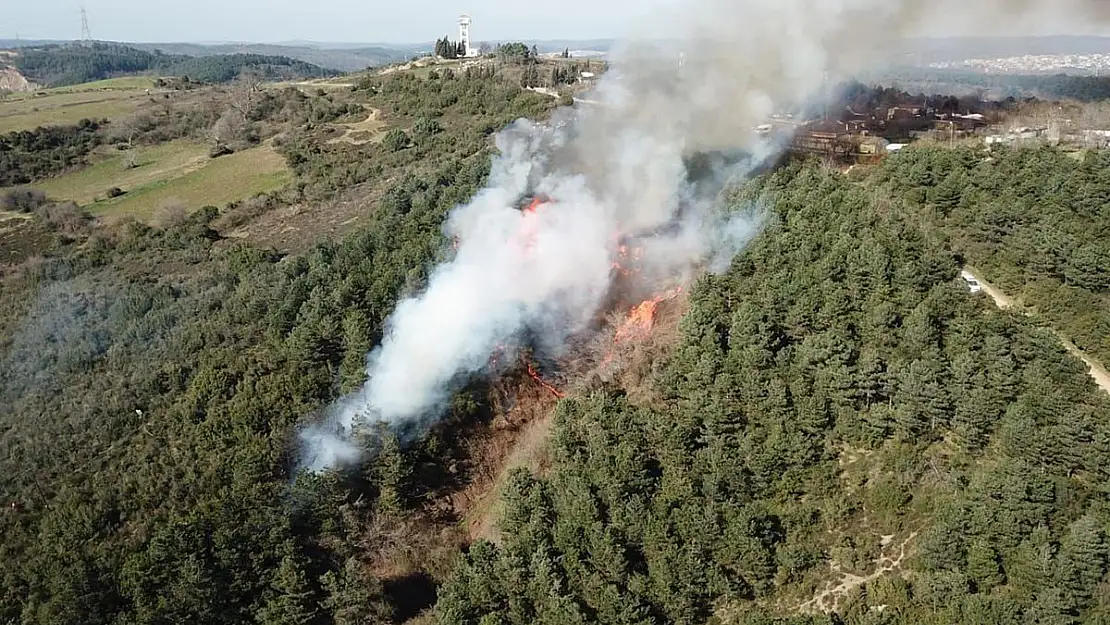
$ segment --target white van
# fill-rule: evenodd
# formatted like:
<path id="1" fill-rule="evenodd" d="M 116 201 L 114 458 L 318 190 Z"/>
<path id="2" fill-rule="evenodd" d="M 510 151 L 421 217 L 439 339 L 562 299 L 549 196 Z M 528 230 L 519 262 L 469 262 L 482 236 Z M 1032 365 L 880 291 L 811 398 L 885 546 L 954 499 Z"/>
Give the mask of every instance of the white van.
<path id="1" fill-rule="evenodd" d="M 966 271 L 961 271 L 960 276 L 967 284 L 970 292 L 974 294 L 982 291 L 982 286 L 978 280 L 973 275 Z"/>

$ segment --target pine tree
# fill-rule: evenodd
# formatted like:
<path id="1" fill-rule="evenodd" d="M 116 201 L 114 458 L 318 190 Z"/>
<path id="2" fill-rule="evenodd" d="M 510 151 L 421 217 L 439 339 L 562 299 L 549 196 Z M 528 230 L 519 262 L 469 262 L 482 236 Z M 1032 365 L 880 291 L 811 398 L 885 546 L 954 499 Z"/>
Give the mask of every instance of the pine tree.
<path id="1" fill-rule="evenodd" d="M 1089 604 L 1094 590 L 1106 572 L 1107 564 L 1107 546 L 1102 529 L 1097 519 L 1091 515 L 1086 515 L 1072 524 L 1066 536 L 1061 540 L 1060 551 L 1057 560 L 1057 584 L 1065 591 L 1065 595 L 1075 608 L 1082 608 Z"/>
<path id="2" fill-rule="evenodd" d="M 404 508 L 410 471 L 409 463 L 405 458 L 396 435 L 391 432 L 382 431 L 379 435 L 381 439 L 381 449 L 374 465 L 374 471 L 379 490 L 379 497 L 377 506 L 379 511 L 394 513 L 400 513 Z"/>
<path id="3" fill-rule="evenodd" d="M 1046 588 L 1037 593 L 1037 595 L 1029 609 L 1025 611 L 1023 621 L 1031 625 L 1074 625 L 1079 621 L 1071 614 L 1072 610 L 1064 593 L 1059 588 Z"/>
<path id="4" fill-rule="evenodd" d="M 383 600 L 381 583 L 364 571 L 362 566 L 356 559 L 352 558 L 347 560 L 343 568 L 326 573 L 321 579 L 322 584 L 327 593 L 322 605 L 331 615 L 336 625 L 370 625 L 378 623 L 388 622 L 391 615 L 388 604 Z"/>
<path id="5" fill-rule="evenodd" d="M 357 389 L 365 379 L 365 363 L 366 355 L 372 347 L 371 329 L 372 325 L 366 314 L 359 308 L 351 308 L 343 317 L 343 345 L 344 353 L 339 372 L 340 377 L 341 391 L 346 393 Z"/>
<path id="6" fill-rule="evenodd" d="M 316 609 L 312 605 L 311 592 L 306 581 L 304 572 L 293 555 L 286 555 L 282 560 L 271 584 L 274 594 L 257 614 L 255 619 L 262 625 L 300 625 L 312 622 L 316 614 Z"/>
<path id="7" fill-rule="evenodd" d="M 967 567 L 966 571 L 969 579 L 973 582 L 980 593 L 988 593 L 992 589 L 1005 583 L 998 555 L 989 541 L 983 538 L 978 538 L 971 541 L 968 546 L 967 557 Z"/>
<path id="8" fill-rule="evenodd" d="M 931 191 L 931 196 L 932 202 L 942 216 L 946 216 L 950 214 L 952 210 L 958 206 L 967 182 L 966 177 L 960 174 L 952 173 Z"/>
<path id="9" fill-rule="evenodd" d="M 1006 557 L 1006 573 L 1008 589 L 1023 602 L 1031 602 L 1038 591 L 1051 585 L 1053 576 L 1055 548 L 1051 532 L 1044 526 L 1035 527 L 1013 552 Z"/>
<path id="10" fill-rule="evenodd" d="M 876 403 L 885 402 L 890 394 L 890 377 L 886 370 L 886 363 L 878 352 L 866 347 L 860 354 L 856 366 L 856 387 L 855 394 L 863 403 L 864 407 L 869 407 Z"/>
<path id="11" fill-rule="evenodd" d="M 949 404 L 946 392 L 937 375 L 941 368 L 932 358 L 914 361 L 899 374 L 899 382 L 895 396 L 900 434 L 907 440 L 912 440 L 926 431 L 935 432 L 947 426 L 949 411 Z"/>
<path id="12" fill-rule="evenodd" d="M 968 521 L 966 512 L 959 508 L 947 508 L 941 510 L 934 526 L 926 530 L 921 537 L 921 560 L 927 571 L 953 571 L 962 572 L 966 566 Z"/>

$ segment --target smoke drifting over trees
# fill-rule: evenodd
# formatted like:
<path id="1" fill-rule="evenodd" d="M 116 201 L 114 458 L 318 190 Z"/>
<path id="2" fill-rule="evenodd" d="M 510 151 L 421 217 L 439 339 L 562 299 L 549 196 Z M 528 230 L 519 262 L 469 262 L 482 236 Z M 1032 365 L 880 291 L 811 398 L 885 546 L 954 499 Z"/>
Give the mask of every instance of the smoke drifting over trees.
<path id="1" fill-rule="evenodd" d="M 991 28 L 1004 32 L 1047 20 L 1104 20 L 1110 8 L 1101 2 L 985 2 L 973 6 L 866 0 L 723 1 L 705 0 L 668 23 L 679 39 L 663 46 L 643 40 L 629 42 L 615 51 L 612 72 L 600 83 L 597 96 L 604 106 L 567 113 L 565 131 L 520 122 L 502 133 L 489 186 L 451 216 L 445 233 L 461 241 L 455 259 L 433 271 L 426 292 L 398 304 L 382 344 L 369 355 L 366 386 L 331 409 L 326 424 L 303 433 L 306 465 L 319 469 L 358 459 L 359 451 L 346 435 L 358 424 L 421 425 L 432 419 L 459 379 L 484 369 L 494 348 L 508 346 L 526 329 L 551 351 L 588 324 L 609 291 L 614 235 L 646 234 L 642 241 L 649 275 L 658 285 L 683 279 L 710 260 L 727 262 L 756 229 L 750 217 L 718 215 L 716 194 L 728 180 L 740 177 L 775 151 L 751 131 L 773 111 L 796 105 L 820 90 L 823 81 L 843 78 L 887 60 L 906 37 L 941 31 L 953 10 L 962 14 L 959 35 Z M 701 184 L 691 184 L 686 157 L 708 151 L 745 157 L 717 159 Z M 523 217 L 515 207 L 532 192 L 556 199 L 548 209 Z M 519 232 L 526 227 L 536 235 L 522 250 Z"/>

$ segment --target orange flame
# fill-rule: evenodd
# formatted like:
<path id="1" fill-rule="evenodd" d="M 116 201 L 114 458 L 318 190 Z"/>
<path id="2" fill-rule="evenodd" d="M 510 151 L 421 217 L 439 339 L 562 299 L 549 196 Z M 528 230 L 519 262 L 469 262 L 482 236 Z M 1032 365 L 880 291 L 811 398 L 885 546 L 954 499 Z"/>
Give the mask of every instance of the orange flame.
<path id="1" fill-rule="evenodd" d="M 550 384 L 545 381 L 536 370 L 533 364 L 525 358 L 524 360 L 529 376 L 537 382 L 541 387 L 550 392 L 556 397 L 561 399 L 566 397 L 566 395 Z"/>
<path id="2" fill-rule="evenodd" d="M 629 315 L 616 331 L 614 337 L 615 343 L 622 343 L 630 340 L 647 336 L 653 330 L 658 305 L 664 301 L 677 297 L 682 291 L 682 287 L 677 287 L 663 294 L 644 301 L 632 308 Z"/>
<path id="3" fill-rule="evenodd" d="M 525 251 L 529 251 L 533 248 L 537 238 L 537 222 L 529 217 L 537 213 L 539 208 L 551 202 L 551 199 L 542 195 L 536 195 L 531 201 L 522 211 L 525 218 L 521 233 L 521 244 Z"/>
<path id="4" fill-rule="evenodd" d="M 622 343 L 631 339 L 647 335 L 653 327 L 657 307 L 663 298 L 656 297 L 642 302 L 633 308 L 628 317 L 617 330 L 614 336 L 615 342 Z"/>
<path id="5" fill-rule="evenodd" d="M 638 264 L 642 259 L 643 255 L 643 248 L 639 247 L 630 247 L 626 244 L 618 243 L 616 249 L 617 253 L 617 257 L 611 264 L 611 269 L 615 271 L 622 277 L 628 277 L 635 273 L 641 273 Z M 619 241 L 619 236 L 614 234 L 614 242 Z"/>
<path id="6" fill-rule="evenodd" d="M 550 203 L 552 199 L 546 196 L 541 194 L 533 197 L 529 204 L 523 211 L 527 213 L 535 213 L 543 205 Z"/>

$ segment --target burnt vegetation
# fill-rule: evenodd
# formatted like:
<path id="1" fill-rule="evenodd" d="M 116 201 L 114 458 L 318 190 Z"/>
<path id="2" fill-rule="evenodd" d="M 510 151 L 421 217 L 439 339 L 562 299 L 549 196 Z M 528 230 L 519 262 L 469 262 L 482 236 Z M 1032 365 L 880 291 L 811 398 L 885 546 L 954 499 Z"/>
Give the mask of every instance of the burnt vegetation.
<path id="1" fill-rule="evenodd" d="M 364 382 L 366 354 L 379 343 L 396 300 L 423 287 L 430 267 L 451 248 L 441 233 L 447 212 L 480 190 L 488 175 L 492 134 L 518 117 L 545 118 L 555 99 L 520 88 L 526 61 L 493 59 L 469 69 L 366 76 L 353 88 L 326 92 L 266 89 L 249 77 L 146 102 L 130 119 L 2 136 L 4 185 L 37 180 L 73 168 L 99 143 L 135 148 L 191 136 L 234 151 L 271 140 L 295 173 L 288 189 L 227 207 L 191 206 L 157 226 L 132 221 L 98 225 L 81 208 L 21 187 L 0 192 L 0 263 L 0 563 L 0 623 L 431 623 L 488 625 L 518 623 L 1102 623 L 1109 617 L 1110 403 L 1042 322 L 1108 361 L 1107 151 L 1091 151 L 1080 159 L 1055 149 L 913 148 L 845 176 L 813 162 L 788 162 L 721 197 L 730 209 L 758 201 L 769 208 L 766 230 L 722 273 L 693 283 L 671 345 L 639 360 L 637 375 L 605 379 L 589 372 L 549 393 L 520 365 L 500 380 L 473 379 L 450 400 L 441 423 L 405 445 L 390 431 L 366 442 L 373 458 L 349 472 L 298 476 L 295 434 L 326 405 Z M 542 471 L 515 470 L 501 487 L 497 541 L 474 540 L 462 528 L 470 509 L 453 501 L 488 469 L 487 453 L 508 436 L 495 430 L 513 404 L 558 405 Z M 320 222 L 330 209 L 354 205 L 336 230 L 298 232 L 287 247 L 234 233 L 282 210 Z M 969 294 L 957 274 L 970 261 L 1037 310 L 1037 318 L 1002 312 Z M 858 92 L 851 97 L 883 107 L 887 94 Z"/>

